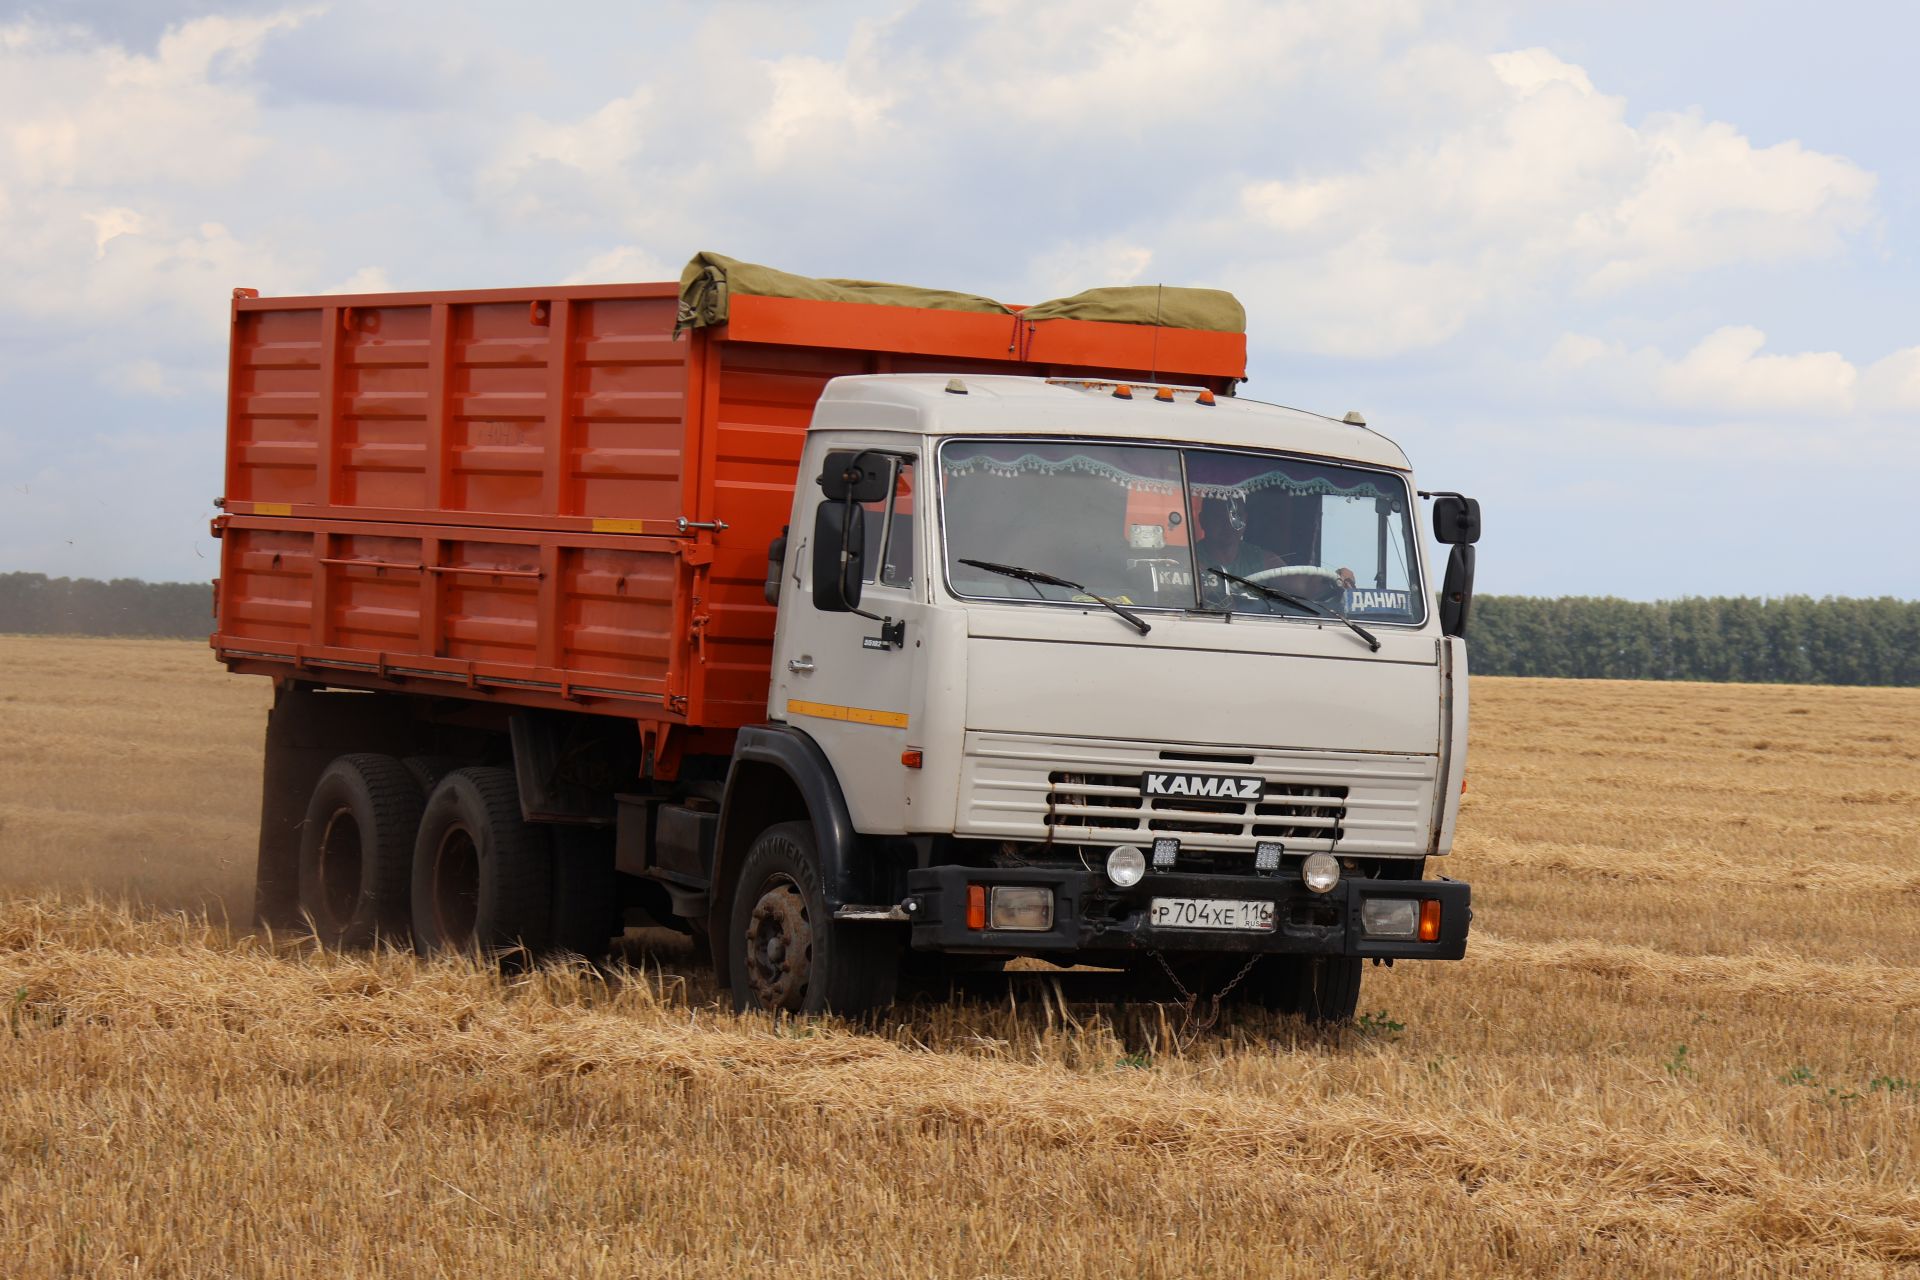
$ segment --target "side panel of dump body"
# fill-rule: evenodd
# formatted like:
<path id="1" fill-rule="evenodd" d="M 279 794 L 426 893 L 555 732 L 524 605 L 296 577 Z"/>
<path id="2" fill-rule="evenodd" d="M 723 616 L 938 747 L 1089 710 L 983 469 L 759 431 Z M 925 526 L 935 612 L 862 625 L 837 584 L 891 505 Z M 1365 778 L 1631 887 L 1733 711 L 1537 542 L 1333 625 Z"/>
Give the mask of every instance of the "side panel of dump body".
<path id="1" fill-rule="evenodd" d="M 696 346 L 671 338 L 676 299 L 670 286 L 638 286 L 631 296 L 538 297 L 524 294 L 331 299 L 241 300 L 235 313 L 226 498 L 237 514 L 264 503 L 269 513 L 335 515 L 590 531 L 594 520 L 663 522 L 666 534 L 683 512 L 690 372 Z"/>
<path id="2" fill-rule="evenodd" d="M 920 372 L 1159 377 L 1227 390 L 1244 375 L 1245 336 L 1060 319 L 1029 324 L 1014 317 L 796 299 L 735 297 L 728 325 L 674 334 L 678 287 L 667 284 L 234 300 L 222 564 L 214 647 L 233 666 L 312 681 L 552 706 L 725 731 L 764 718 L 775 613 L 762 594 L 768 544 L 789 518 L 802 444 L 820 390 L 836 375 Z"/>

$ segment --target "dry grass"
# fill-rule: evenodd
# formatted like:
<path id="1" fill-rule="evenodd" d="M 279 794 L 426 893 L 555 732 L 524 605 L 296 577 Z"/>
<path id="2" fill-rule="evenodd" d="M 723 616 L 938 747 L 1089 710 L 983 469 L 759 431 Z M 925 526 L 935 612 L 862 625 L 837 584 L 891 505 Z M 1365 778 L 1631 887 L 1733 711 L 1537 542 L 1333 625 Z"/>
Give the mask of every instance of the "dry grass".
<path id="1" fill-rule="evenodd" d="M 89 902 L 80 886 L 175 904 L 244 897 L 264 693 L 183 644 L 0 640 L 0 879 L 17 888 L 1 900 L 0 1223 L 8 1275 L 1366 1275 L 1883 1275 L 1920 1273 L 1920 1082 L 1920 999 L 1920 692 L 1480 681 L 1469 806 L 1451 873 L 1476 882 L 1478 936 L 1465 963 L 1369 972 L 1368 1027 L 1327 1039 L 1251 1017 L 1177 1050 L 1155 1010 L 1122 1018 L 1032 995 L 993 1005 L 920 1005 L 877 1031 L 732 1018 L 671 951 L 635 953 L 644 971 L 552 970 L 514 981 L 399 955 L 331 956 L 180 915 Z"/>

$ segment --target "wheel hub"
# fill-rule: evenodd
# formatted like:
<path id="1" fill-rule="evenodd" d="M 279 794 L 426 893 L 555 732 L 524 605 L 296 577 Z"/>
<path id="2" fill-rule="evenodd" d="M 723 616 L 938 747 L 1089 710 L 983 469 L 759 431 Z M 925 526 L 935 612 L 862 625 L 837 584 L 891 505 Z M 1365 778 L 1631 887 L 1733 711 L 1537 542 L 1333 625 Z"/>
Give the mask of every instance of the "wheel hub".
<path id="1" fill-rule="evenodd" d="M 362 872 L 362 852 L 359 826 L 350 809 L 340 808 L 329 817 L 320 840 L 319 861 L 320 899 L 331 919 L 321 923 L 328 928 L 339 928 L 353 916 L 359 898 Z"/>
<path id="2" fill-rule="evenodd" d="M 435 855 L 432 906 L 443 945 L 453 949 L 463 949 L 473 944 L 479 909 L 479 875 L 478 850 L 472 834 L 464 826 L 455 825 L 445 833 Z"/>
<path id="3" fill-rule="evenodd" d="M 774 1010 L 800 1011 L 805 1000 L 813 940 L 811 925 L 802 895 L 793 883 L 782 880 L 769 885 L 755 904 L 747 928 L 747 980 L 761 1007 Z"/>

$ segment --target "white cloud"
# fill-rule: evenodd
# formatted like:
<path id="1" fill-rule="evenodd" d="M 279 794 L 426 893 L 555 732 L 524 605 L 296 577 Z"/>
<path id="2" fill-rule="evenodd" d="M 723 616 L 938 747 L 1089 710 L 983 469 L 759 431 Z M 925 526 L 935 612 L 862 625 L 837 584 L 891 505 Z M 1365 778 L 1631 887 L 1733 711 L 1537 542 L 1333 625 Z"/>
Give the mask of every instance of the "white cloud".
<path id="1" fill-rule="evenodd" d="M 871 144 L 887 125 L 887 113 L 894 99 L 889 93 L 864 93 L 853 85 L 850 65 L 812 57 L 789 57 L 762 65 L 771 89 L 771 103 L 750 129 L 749 140 L 754 159 L 764 169 L 818 158 L 836 148 Z"/>
<path id="2" fill-rule="evenodd" d="M 148 181 L 201 184 L 233 181 L 267 144 L 252 128 L 258 114 L 250 93 L 223 78 L 250 63 L 270 34 L 296 26 L 305 13 L 291 10 L 253 18 L 206 17 L 183 24 L 163 37 L 153 55 L 133 54 L 111 44 L 86 43 L 65 29 L 33 24 L 18 25 L 0 52 L 0 133 L 0 182 L 35 188 L 94 188 Z"/>
<path id="3" fill-rule="evenodd" d="M 1862 371 L 1860 382 L 1862 401 L 1875 407 L 1893 410 L 1920 410 L 1920 345 L 1895 351 Z"/>
<path id="4" fill-rule="evenodd" d="M 1722 415 L 1788 415 L 1832 419 L 1854 411 L 1860 375 L 1854 365 L 1838 352 L 1765 353 L 1766 334 L 1750 326 L 1728 326 L 1710 333 L 1681 357 L 1673 360 L 1652 347 L 1633 349 L 1575 333 L 1564 336 L 1548 356 L 1549 369 L 1578 376 L 1588 391 L 1600 391 L 1614 399 Z"/>
<path id="5" fill-rule="evenodd" d="M 316 292 L 324 294 L 375 294 L 397 292 L 398 288 L 384 268 L 374 265 L 360 267 L 345 278 L 335 283 L 321 286 Z"/>
<path id="6" fill-rule="evenodd" d="M 1226 274 L 1249 308 L 1249 330 L 1265 343 L 1349 358 L 1377 357 L 1435 346 L 1456 336 L 1482 307 L 1497 284 L 1472 262 L 1433 257 L 1418 259 L 1400 255 L 1385 234 L 1372 231 L 1329 246 L 1314 255 L 1246 261 Z"/>
<path id="7" fill-rule="evenodd" d="M 564 278 L 562 284 L 580 284 L 652 282 L 679 279 L 680 265 L 670 265 L 661 258 L 637 246 L 621 245 L 593 256 L 580 269 Z"/>
<path id="8" fill-rule="evenodd" d="M 642 87 L 607 102 L 588 115 L 572 123 L 555 123 L 537 118 L 523 119 L 506 145 L 496 172 L 505 175 L 515 170 L 544 162 L 588 172 L 604 172 L 622 167 L 634 157 L 648 139 L 656 118 L 652 90 Z"/>
<path id="9" fill-rule="evenodd" d="M 108 245 L 121 235 L 144 233 L 147 228 L 147 220 L 135 210 L 124 208 L 111 208 L 95 213 L 85 214 L 86 220 L 92 223 L 95 229 L 95 261 L 105 259 Z"/>
<path id="10" fill-rule="evenodd" d="M 1038 282 L 1039 292 L 1048 296 L 1065 296 L 1095 287 L 1129 285 L 1140 281 L 1153 261 L 1153 250 L 1119 235 L 1092 242 L 1071 242 L 1055 246 L 1034 259 L 1027 273 Z"/>
<path id="11" fill-rule="evenodd" d="M 285 269 L 204 211 L 217 192 L 240 180 L 267 148 L 253 91 L 232 78 L 256 57 L 266 39 L 299 23 L 305 11 L 289 10 L 253 17 L 205 17 L 171 28 L 151 54 L 132 53 L 72 30 L 31 23 L 11 27 L 0 49 L 0 261 L 0 309 L 93 329 L 144 328 L 171 341 L 184 332 L 209 338 L 223 330 L 228 289 Z M 128 386 L 124 370 L 108 379 Z"/>
<path id="12" fill-rule="evenodd" d="M 1583 96 L 1593 96 L 1596 90 L 1587 73 L 1581 68 L 1565 62 L 1544 49 L 1531 48 L 1491 55 L 1487 60 L 1501 81 L 1524 96 L 1530 96 L 1551 86 L 1567 85 Z"/>
<path id="13" fill-rule="evenodd" d="M 1482 84 L 1454 84 L 1428 108 L 1451 122 L 1434 141 L 1416 136 L 1351 170 L 1246 182 L 1239 202 L 1251 225 L 1268 232 L 1274 284 L 1288 290 L 1282 325 L 1288 343 L 1343 355 L 1386 355 L 1447 340 L 1470 318 L 1497 303 L 1522 301 L 1538 289 L 1611 292 L 1735 264 L 1767 263 L 1829 255 L 1873 220 L 1876 178 L 1850 161 L 1785 142 L 1759 148 L 1732 126 L 1688 114 L 1652 116 L 1638 126 L 1628 122 L 1624 100 L 1599 93 L 1585 71 L 1540 49 L 1489 56 Z M 1296 295 L 1317 304 L 1311 311 L 1292 307 Z M 1484 100 L 1477 114 L 1461 108 Z"/>
<path id="14" fill-rule="evenodd" d="M 1266 89 L 1298 78 L 1305 63 L 1332 64 L 1375 57 L 1387 39 L 1416 30 L 1427 6 L 1414 0 L 1350 0 L 1339 4 L 1238 0 L 1068 0 L 1039 6 L 1018 0 L 978 0 L 967 24 L 928 58 L 900 67 L 902 82 L 919 84 L 936 109 L 967 117 L 994 111 L 1020 127 L 1091 131 L 1103 135 L 1174 123 L 1232 129 L 1233 121 L 1217 114 L 1224 107 L 1244 114 Z"/>

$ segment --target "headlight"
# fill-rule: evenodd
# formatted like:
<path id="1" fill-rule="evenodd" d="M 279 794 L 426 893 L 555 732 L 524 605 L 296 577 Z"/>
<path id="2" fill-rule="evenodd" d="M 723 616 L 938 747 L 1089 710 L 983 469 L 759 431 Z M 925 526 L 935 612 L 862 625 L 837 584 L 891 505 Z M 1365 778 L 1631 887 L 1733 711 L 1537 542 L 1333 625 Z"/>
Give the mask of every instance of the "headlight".
<path id="1" fill-rule="evenodd" d="M 1413 938 L 1416 932 L 1419 914 L 1417 900 L 1408 898 L 1366 898 L 1361 905 L 1361 919 L 1364 932 L 1371 936 L 1393 938 Z"/>
<path id="2" fill-rule="evenodd" d="M 990 927 L 996 930 L 1043 931 L 1051 929 L 1054 921 L 1054 896 L 1052 888 L 1041 886 L 1002 886 L 991 887 L 989 911 Z"/>
<path id="3" fill-rule="evenodd" d="M 1304 882 L 1311 891 L 1323 894 L 1329 892 L 1339 882 L 1340 872 L 1338 861 L 1328 853 L 1313 853 L 1305 859 L 1302 870 Z"/>
<path id="4" fill-rule="evenodd" d="M 1106 862 L 1106 872 L 1111 882 L 1117 887 L 1127 888 L 1139 883 L 1146 873 L 1147 866 L 1146 857 L 1139 848 L 1132 846 L 1118 846 L 1111 851 Z"/>

